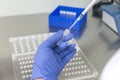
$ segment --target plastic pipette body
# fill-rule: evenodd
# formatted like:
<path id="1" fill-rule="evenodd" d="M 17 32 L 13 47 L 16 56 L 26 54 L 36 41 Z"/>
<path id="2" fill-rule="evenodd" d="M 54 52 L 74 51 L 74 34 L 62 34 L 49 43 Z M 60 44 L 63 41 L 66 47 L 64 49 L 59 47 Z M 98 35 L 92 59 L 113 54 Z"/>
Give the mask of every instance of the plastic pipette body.
<path id="1" fill-rule="evenodd" d="M 85 15 L 88 11 L 94 4 L 97 0 L 92 0 L 92 1 L 86 8 L 80 15 L 79 17 L 78 15 L 78 17 L 75 21 L 69 28 L 70 29 L 65 29 L 63 35 L 63 37 L 58 41 L 57 45 L 58 45 L 64 40 L 65 36 L 66 36 L 71 33 L 70 32 L 70 31 L 81 18 Z"/>
<path id="2" fill-rule="evenodd" d="M 97 0 L 92 0 L 92 1 L 86 8 L 78 17 L 75 21 L 70 27 L 69 30 L 71 30 L 79 20 L 83 17 L 94 4 L 96 1 Z"/>

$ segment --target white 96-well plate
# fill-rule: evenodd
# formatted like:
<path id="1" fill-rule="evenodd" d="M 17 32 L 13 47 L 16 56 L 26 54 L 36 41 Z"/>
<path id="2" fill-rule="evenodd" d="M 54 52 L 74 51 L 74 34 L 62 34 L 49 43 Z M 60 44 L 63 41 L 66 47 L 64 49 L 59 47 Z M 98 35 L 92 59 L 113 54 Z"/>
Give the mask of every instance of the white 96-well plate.
<path id="1" fill-rule="evenodd" d="M 16 80 L 30 80 L 31 75 L 32 71 L 34 56 L 38 46 L 45 40 L 54 33 L 48 33 L 44 34 L 41 34 L 25 36 L 17 37 L 12 37 L 9 39 L 12 55 L 13 66 L 15 74 L 15 76 Z M 94 67 L 87 58 L 84 54 L 80 48 L 77 44 L 77 42 L 73 39 L 68 42 L 70 43 L 75 43 L 76 45 L 77 52 L 73 58 L 71 60 L 65 67 L 61 73 L 59 77 L 59 80 L 84 80 L 89 78 L 93 78 L 97 77 L 98 73 Z"/>

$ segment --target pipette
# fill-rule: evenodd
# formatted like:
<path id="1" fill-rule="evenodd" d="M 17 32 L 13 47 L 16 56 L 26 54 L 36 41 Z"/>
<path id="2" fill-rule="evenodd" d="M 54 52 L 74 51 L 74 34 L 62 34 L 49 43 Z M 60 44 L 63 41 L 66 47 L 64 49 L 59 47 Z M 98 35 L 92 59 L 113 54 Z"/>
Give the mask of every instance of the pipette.
<path id="1" fill-rule="evenodd" d="M 94 5 L 97 0 L 92 0 L 88 6 L 86 8 L 78 17 L 74 22 L 67 30 L 67 27 L 64 31 L 62 38 L 58 41 L 57 45 L 58 45 L 64 40 L 65 36 L 66 36 L 71 33 L 70 32 L 70 31 L 81 18 L 87 13 L 90 8 Z"/>

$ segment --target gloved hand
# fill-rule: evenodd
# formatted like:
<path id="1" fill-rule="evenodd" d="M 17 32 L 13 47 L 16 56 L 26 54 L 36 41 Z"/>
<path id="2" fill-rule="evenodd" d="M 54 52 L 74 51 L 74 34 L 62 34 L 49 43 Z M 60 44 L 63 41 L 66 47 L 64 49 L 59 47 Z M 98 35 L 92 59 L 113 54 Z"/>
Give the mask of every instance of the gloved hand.
<path id="1" fill-rule="evenodd" d="M 62 38 L 63 34 L 63 31 L 62 30 L 57 32 L 49 38 L 40 45 L 35 55 L 33 67 L 33 70 L 31 80 L 33 80 L 37 78 L 43 78 L 45 80 L 58 80 L 58 77 L 60 73 L 64 67 L 70 60 L 74 55 L 76 53 L 75 44 L 73 44 L 67 45 L 67 42 L 65 42 L 69 40 L 73 37 L 70 33 L 69 35 L 65 37 L 64 41 L 58 46 L 59 45 L 56 45 L 58 41 Z"/>

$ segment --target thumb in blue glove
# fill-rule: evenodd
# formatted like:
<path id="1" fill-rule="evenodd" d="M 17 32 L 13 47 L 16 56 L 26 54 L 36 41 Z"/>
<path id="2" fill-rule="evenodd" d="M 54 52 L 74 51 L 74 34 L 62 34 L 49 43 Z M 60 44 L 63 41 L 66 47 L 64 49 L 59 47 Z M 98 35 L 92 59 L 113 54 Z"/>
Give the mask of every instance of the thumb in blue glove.
<path id="1" fill-rule="evenodd" d="M 73 35 L 71 34 L 69 34 L 69 35 L 65 37 L 64 41 L 58 46 L 57 43 L 62 37 L 63 35 L 63 31 L 62 30 L 57 32 L 49 38 L 40 45 L 35 55 L 33 67 L 33 70 L 31 80 L 34 80 L 38 78 L 41 78 L 45 80 L 58 80 L 58 77 L 60 73 L 64 67 L 70 60 L 74 55 L 76 53 L 75 44 L 73 44 L 67 45 L 67 41 L 71 39 L 72 39 Z"/>

